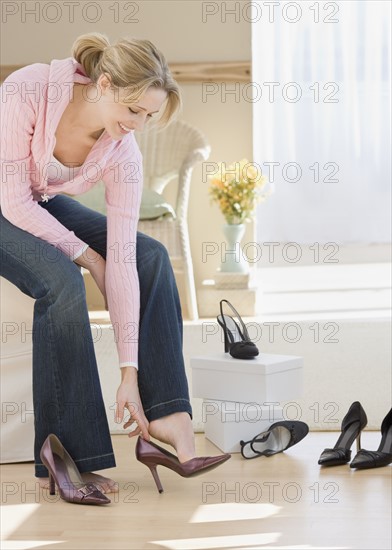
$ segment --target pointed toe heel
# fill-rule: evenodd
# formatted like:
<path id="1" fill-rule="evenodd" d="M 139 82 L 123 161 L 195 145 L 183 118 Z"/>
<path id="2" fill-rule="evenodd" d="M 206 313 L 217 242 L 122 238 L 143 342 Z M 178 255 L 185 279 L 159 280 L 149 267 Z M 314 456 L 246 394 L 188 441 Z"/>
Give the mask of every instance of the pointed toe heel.
<path id="1" fill-rule="evenodd" d="M 85 504 L 98 505 L 107 504 L 112 501 L 107 497 L 92 483 L 85 483 L 74 461 L 55 434 L 49 434 L 42 446 L 40 452 L 40 457 L 49 472 L 49 489 L 50 495 L 55 495 L 55 487 L 57 484 L 60 498 L 67 502 L 79 504 Z"/>
<path id="2" fill-rule="evenodd" d="M 351 468 L 360 469 L 367 469 L 387 466 L 392 463 L 392 408 L 384 419 L 381 426 L 381 441 L 379 447 L 376 451 L 371 451 L 364 449 L 359 450 L 350 465 Z"/>
<path id="3" fill-rule="evenodd" d="M 183 477 L 193 477 L 207 472 L 217 467 L 227 461 L 232 456 L 227 453 L 214 457 L 196 457 L 185 462 L 181 463 L 176 456 L 153 442 L 145 440 L 139 436 L 135 448 L 135 452 L 137 460 L 146 465 L 150 470 L 153 477 L 159 493 L 163 493 L 163 488 L 157 470 L 158 465 L 168 468 Z"/>
<path id="4" fill-rule="evenodd" d="M 360 403 L 357 401 L 352 404 L 342 421 L 341 432 L 337 442 L 333 448 L 326 448 L 321 454 L 317 463 L 322 466 L 334 466 L 347 464 L 351 459 L 351 447 L 356 439 L 357 451 L 359 451 L 361 447 L 361 432 L 367 424 L 367 417 L 365 412 Z"/>
<path id="5" fill-rule="evenodd" d="M 322 452 L 318 461 L 318 465 L 327 466 L 342 465 L 350 462 L 351 458 L 351 450 L 342 448 L 327 448 Z"/>

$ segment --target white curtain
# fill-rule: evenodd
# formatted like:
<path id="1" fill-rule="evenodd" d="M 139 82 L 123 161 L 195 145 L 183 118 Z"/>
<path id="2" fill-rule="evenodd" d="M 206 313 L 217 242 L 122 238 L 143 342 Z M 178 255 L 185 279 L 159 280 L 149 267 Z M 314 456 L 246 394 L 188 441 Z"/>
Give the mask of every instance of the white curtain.
<path id="1" fill-rule="evenodd" d="M 366 0 L 354 1 L 347 0 L 335 2 L 280 2 L 272 14 L 271 2 L 252 2 L 252 70 L 254 162 L 262 167 L 264 175 L 269 176 L 272 195 L 257 210 L 257 237 L 259 242 L 273 241 L 307 243 L 321 242 L 354 243 L 383 243 L 391 241 L 390 215 L 391 191 L 390 155 L 391 151 L 390 128 L 390 31 L 391 5 L 390 1 Z M 274 97 L 267 97 L 273 83 L 280 83 L 274 87 Z M 275 167 L 273 183 L 270 162 L 280 163 Z"/>

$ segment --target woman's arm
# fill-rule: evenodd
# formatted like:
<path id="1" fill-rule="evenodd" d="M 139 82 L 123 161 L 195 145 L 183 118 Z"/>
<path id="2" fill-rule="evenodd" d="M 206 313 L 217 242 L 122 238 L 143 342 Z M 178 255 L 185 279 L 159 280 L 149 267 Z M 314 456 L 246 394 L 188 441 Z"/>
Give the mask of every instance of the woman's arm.
<path id="1" fill-rule="evenodd" d="M 119 152 L 108 166 L 103 175 L 105 186 L 105 194 L 107 218 L 107 245 L 105 286 L 110 315 L 115 335 L 119 358 L 119 366 L 127 367 L 131 365 L 138 369 L 138 352 L 140 291 L 136 260 L 136 248 L 137 230 L 143 182 L 142 157 L 133 134 L 125 137 L 119 148 Z"/>
<path id="2" fill-rule="evenodd" d="M 143 181 L 142 158 L 134 136 L 130 135 L 121 144 L 120 151 L 104 175 L 107 218 L 107 248 L 105 284 L 111 320 L 115 331 L 121 374 L 121 383 L 117 391 L 116 400 L 117 404 L 116 413 L 117 422 L 122 422 L 126 408 L 132 417 L 124 424 L 124 430 L 137 421 L 137 427 L 128 434 L 130 437 L 141 434 L 145 439 L 149 439 L 148 424 L 141 402 L 138 385 L 138 352 L 140 291 L 136 260 L 136 240 Z"/>
<path id="3" fill-rule="evenodd" d="M 5 218 L 18 227 L 52 244 L 73 260 L 87 244 L 61 224 L 57 219 L 44 209 L 33 199 L 32 188 L 32 176 L 34 164 L 31 149 L 31 143 L 36 124 L 38 109 L 43 107 L 37 101 L 45 101 L 40 94 L 22 93 L 22 84 L 32 85 L 41 86 L 43 93 L 45 81 L 40 71 L 29 66 L 17 71 L 9 76 L 0 87 L 0 120 L 1 124 L 0 147 L 0 169 L 1 173 L 0 192 L 1 209 Z M 37 75 L 35 83 L 33 76 L 35 71 Z"/>

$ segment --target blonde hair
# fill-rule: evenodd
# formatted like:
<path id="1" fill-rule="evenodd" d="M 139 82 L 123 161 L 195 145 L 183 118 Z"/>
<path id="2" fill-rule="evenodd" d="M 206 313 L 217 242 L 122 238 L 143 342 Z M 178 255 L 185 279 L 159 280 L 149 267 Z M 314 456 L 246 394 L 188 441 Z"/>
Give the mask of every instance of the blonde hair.
<path id="1" fill-rule="evenodd" d="M 153 87 L 159 88 L 167 92 L 164 111 L 156 123 L 158 127 L 165 127 L 175 118 L 182 108 L 182 101 L 179 87 L 172 75 L 163 54 L 149 40 L 133 38 L 128 39 L 122 38 L 112 45 L 106 35 L 96 32 L 80 35 L 74 42 L 72 48 L 72 57 L 81 64 L 87 76 L 96 84 L 101 73 L 109 74 L 111 82 L 111 88 L 118 91 L 122 90 L 126 93 L 121 103 L 127 105 L 136 101 L 143 95 L 148 88 Z"/>

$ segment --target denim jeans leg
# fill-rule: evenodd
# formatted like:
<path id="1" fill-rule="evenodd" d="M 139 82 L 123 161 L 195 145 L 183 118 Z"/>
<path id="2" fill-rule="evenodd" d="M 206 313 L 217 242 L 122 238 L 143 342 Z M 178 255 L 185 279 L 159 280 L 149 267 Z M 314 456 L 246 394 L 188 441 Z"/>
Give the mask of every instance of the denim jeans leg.
<path id="1" fill-rule="evenodd" d="M 177 412 L 188 412 L 192 419 L 192 412 L 182 350 L 183 340 L 183 325 L 180 301 L 172 266 L 166 249 L 159 241 L 137 231 L 136 258 L 140 290 L 139 352 L 138 357 L 139 368 L 138 381 L 141 399 L 146 416 L 149 421 Z M 76 235 L 106 259 L 107 225 L 106 216 L 86 207 L 70 197 L 63 195 L 59 195 L 45 203 L 39 203 L 67 228 L 74 231 Z"/>
<path id="2" fill-rule="evenodd" d="M 85 287 L 81 272 L 74 262 L 51 244 L 15 226 L 6 219 L 0 211 L 0 244 L 1 262 L 0 275 L 6 278 L 23 292 L 35 299 L 32 337 L 33 351 L 33 365 L 32 382 L 35 432 L 34 451 L 36 477 L 48 477 L 47 469 L 41 462 L 39 454 L 42 444 L 49 433 L 56 434 L 75 462 L 80 472 L 85 472 L 114 467 L 115 461 L 101 389 L 86 301 Z"/>
<path id="3" fill-rule="evenodd" d="M 188 412 L 192 420 L 192 412 L 182 350 L 183 340 L 183 325 L 180 301 L 173 271 L 167 250 L 160 242 L 139 232 L 137 243 L 137 261 L 139 280 L 143 281 L 143 292 L 141 292 L 141 317 L 139 331 L 139 374 L 138 378 L 140 394 L 143 398 L 143 405 L 146 416 L 149 421 L 177 412 Z"/>

